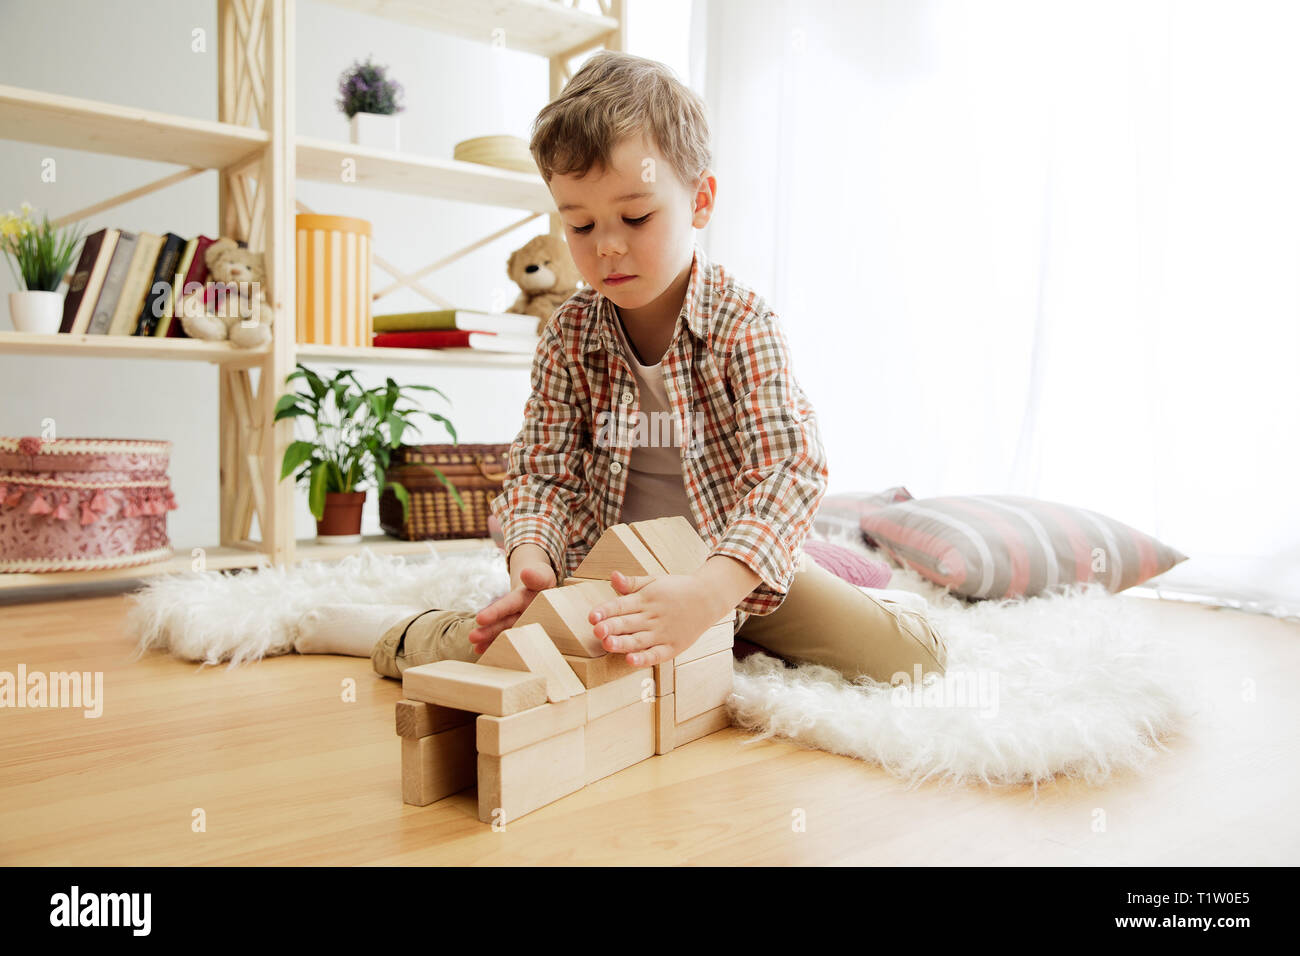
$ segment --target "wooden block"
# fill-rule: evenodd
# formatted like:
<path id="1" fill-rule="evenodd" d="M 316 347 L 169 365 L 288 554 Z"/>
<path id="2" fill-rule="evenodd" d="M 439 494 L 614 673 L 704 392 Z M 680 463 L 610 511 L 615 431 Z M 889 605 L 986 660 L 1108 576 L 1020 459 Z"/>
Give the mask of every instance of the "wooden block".
<path id="1" fill-rule="evenodd" d="M 399 736 L 414 738 L 423 737 L 474 721 L 476 716 L 473 712 L 465 711 L 414 700 L 399 700 L 396 705 L 396 731 Z"/>
<path id="2" fill-rule="evenodd" d="M 671 752 L 675 745 L 675 695 L 671 694 L 655 698 L 656 739 L 655 754 L 660 755 Z"/>
<path id="3" fill-rule="evenodd" d="M 477 758 L 478 784 L 478 811 L 480 822 L 491 823 L 499 819 L 504 825 L 583 787 L 585 775 L 585 724 L 529 746 L 501 755 L 479 753 Z"/>
<path id="4" fill-rule="evenodd" d="M 653 665 L 656 688 L 656 696 L 661 697 L 673 694 L 675 686 L 675 663 L 673 659 Z"/>
<path id="5" fill-rule="evenodd" d="M 630 575 L 665 575 L 665 570 L 642 540 L 628 524 L 615 524 L 606 529 L 575 571 L 575 577 L 610 579 L 614 570 Z"/>
<path id="6" fill-rule="evenodd" d="M 653 700 L 653 667 L 643 667 L 615 680 L 591 689 L 587 693 L 587 721 L 591 722 L 613 711 L 642 700 L 644 691 L 649 690 L 649 698 Z"/>
<path id="7" fill-rule="evenodd" d="M 730 648 L 687 663 L 675 665 L 676 722 L 680 724 L 704 712 L 722 705 L 731 692 L 733 680 L 733 656 Z"/>
<path id="8" fill-rule="evenodd" d="M 709 547 L 684 516 L 679 515 L 631 523 L 631 529 L 668 574 L 690 574 L 698 570 L 708 559 Z"/>
<path id="9" fill-rule="evenodd" d="M 572 586 L 546 589 L 538 593 L 516 620 L 514 627 L 521 627 L 534 623 L 540 624 L 562 654 L 593 658 L 607 653 L 588 620 L 592 607 L 619 596 L 608 581 L 587 581 Z"/>
<path id="10" fill-rule="evenodd" d="M 418 737 L 402 736 L 402 791 L 404 803 L 417 806 L 424 806 L 475 785 L 477 770 L 474 723 L 470 723 L 429 735 Z"/>
<path id="11" fill-rule="evenodd" d="M 585 688 L 589 690 L 593 687 L 599 686 L 626 675 L 642 668 L 627 663 L 625 653 L 607 653 L 598 657 L 592 658 L 562 655 Z"/>
<path id="12" fill-rule="evenodd" d="M 725 705 L 714 708 L 684 722 L 678 723 L 674 729 L 674 747 L 680 747 L 731 725 L 731 719 Z"/>
<path id="13" fill-rule="evenodd" d="M 575 584 L 584 583 L 596 580 L 601 580 L 603 579 L 576 577 L 566 577 L 562 583 L 563 586 L 569 586 Z"/>
<path id="14" fill-rule="evenodd" d="M 732 622 L 728 620 L 715 624 L 707 630 L 688 648 L 673 659 L 678 666 L 701 658 L 734 647 L 734 628 Z"/>
<path id="15" fill-rule="evenodd" d="M 522 627 L 516 626 L 501 632 L 475 663 L 535 674 L 543 677 L 547 683 L 547 699 L 552 702 L 564 701 L 577 694 L 585 693 L 584 685 L 563 657 L 540 624 L 534 623 Z"/>
<path id="16" fill-rule="evenodd" d="M 547 680 L 538 675 L 459 660 L 443 660 L 407 668 L 403 673 L 403 694 L 407 698 L 481 714 L 505 716 L 542 704 L 547 700 Z"/>
<path id="17" fill-rule="evenodd" d="M 656 699 L 637 702 L 610 712 L 587 724 L 585 746 L 585 782 L 589 784 L 654 755 L 656 740 Z"/>
<path id="18" fill-rule="evenodd" d="M 478 752 L 494 755 L 509 753 L 585 724 L 587 720 L 586 696 L 573 697 L 558 703 L 548 703 L 505 717 L 481 715 L 476 718 Z"/>

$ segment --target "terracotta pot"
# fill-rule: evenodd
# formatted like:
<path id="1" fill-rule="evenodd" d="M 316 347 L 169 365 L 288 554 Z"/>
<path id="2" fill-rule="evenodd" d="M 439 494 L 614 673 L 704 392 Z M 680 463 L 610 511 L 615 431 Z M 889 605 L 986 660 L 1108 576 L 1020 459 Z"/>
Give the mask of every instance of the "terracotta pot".
<path id="1" fill-rule="evenodd" d="M 360 541 L 361 537 L 360 533 L 363 507 L 367 492 L 359 491 L 346 493 L 326 492 L 323 517 L 317 521 L 317 529 L 318 539 L 325 538 L 335 541 L 342 539 Z"/>

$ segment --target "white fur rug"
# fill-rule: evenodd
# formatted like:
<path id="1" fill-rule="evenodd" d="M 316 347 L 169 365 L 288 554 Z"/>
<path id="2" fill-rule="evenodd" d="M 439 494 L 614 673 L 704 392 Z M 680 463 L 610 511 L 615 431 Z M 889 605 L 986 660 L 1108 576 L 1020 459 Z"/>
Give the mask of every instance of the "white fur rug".
<path id="1" fill-rule="evenodd" d="M 889 588 L 910 591 L 926 599 L 930 618 L 949 643 L 947 675 L 927 686 L 891 686 L 866 679 L 851 684 L 830 668 L 807 664 L 792 668 L 761 652 L 736 663 L 730 709 L 736 726 L 758 733 L 746 743 L 777 736 L 804 746 L 875 762 L 913 787 L 926 780 L 993 785 L 1037 784 L 1057 776 L 1078 777 L 1095 786 L 1119 770 L 1141 770 L 1198 704 L 1196 686 L 1178 646 L 1159 633 L 1156 602 L 1118 598 L 1095 586 L 1066 595 L 969 606 L 896 565 Z M 477 611 L 508 589 L 509 578 L 501 552 L 489 544 L 478 552 L 414 559 L 377 555 L 368 550 L 333 565 L 307 562 L 292 568 L 266 568 L 234 574 L 193 573 L 156 578 L 132 595 L 128 621 L 139 640 L 139 653 L 158 647 L 186 660 L 233 665 L 291 652 L 305 614 L 323 604 L 401 604 Z M 881 561 L 883 557 L 858 542 L 837 538 L 838 543 Z"/>

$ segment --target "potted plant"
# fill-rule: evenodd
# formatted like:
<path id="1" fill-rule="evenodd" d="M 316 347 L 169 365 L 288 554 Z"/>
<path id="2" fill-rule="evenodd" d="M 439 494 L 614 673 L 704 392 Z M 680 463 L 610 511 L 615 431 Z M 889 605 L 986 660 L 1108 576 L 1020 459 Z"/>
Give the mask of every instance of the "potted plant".
<path id="1" fill-rule="evenodd" d="M 36 226 L 31 219 L 31 205 L 23 202 L 20 217 L 10 211 L 0 218 L 0 247 L 7 255 L 11 270 L 24 290 L 9 293 L 10 314 L 15 330 L 23 332 L 58 333 L 62 322 L 63 297 L 58 291 L 60 283 L 72 264 L 77 245 L 81 238 L 81 228 L 60 231 L 51 226 L 47 215 L 43 215 L 42 225 Z M 15 260 L 19 269 L 13 271 Z"/>
<path id="2" fill-rule="evenodd" d="M 338 108 L 349 118 L 351 125 L 351 143 L 398 151 L 400 147 L 400 119 L 395 114 L 405 109 L 400 102 L 403 91 L 401 84 L 387 78 L 385 66 L 376 65 L 368 59 L 364 64 L 356 61 L 340 75 Z"/>
<path id="3" fill-rule="evenodd" d="M 399 385 L 389 376 L 384 386 L 365 389 L 350 368 L 338 370 L 332 379 L 323 378 L 299 362 L 286 379 L 286 384 L 301 378 L 307 389 L 283 395 L 276 405 L 274 421 L 291 418 L 308 420 L 315 430 L 312 440 L 294 440 L 285 451 L 280 480 L 297 470 L 295 481 L 306 485 L 310 510 L 317 520 L 318 540 L 360 542 L 361 512 L 367 492 L 359 487 L 372 480 L 379 494 L 391 487 L 402 506 L 404 523 L 409 513 L 408 489 L 387 479 L 391 451 L 400 445 L 403 434 L 414 425 L 413 416 L 426 415 L 445 427 L 454 442 L 458 442 L 453 424 L 442 415 L 422 409 L 414 397 L 405 393 L 416 390 L 434 391 L 446 399 L 444 393 L 429 385 Z M 434 472 L 463 510 L 466 506 L 455 486 L 435 467 Z M 415 407 L 398 407 L 402 400 L 416 402 Z"/>

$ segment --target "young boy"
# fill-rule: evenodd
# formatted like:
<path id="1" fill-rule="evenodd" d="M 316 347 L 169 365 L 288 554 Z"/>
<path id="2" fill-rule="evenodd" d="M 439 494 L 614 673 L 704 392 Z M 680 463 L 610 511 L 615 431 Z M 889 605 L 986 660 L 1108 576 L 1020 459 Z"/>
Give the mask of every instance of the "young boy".
<path id="1" fill-rule="evenodd" d="M 593 609 L 590 620 L 608 652 L 626 653 L 629 664 L 644 666 L 674 658 L 733 608 L 739 609 L 737 635 L 789 659 L 822 663 L 852 678 L 865 674 L 887 683 L 897 672 L 945 671 L 946 647 L 921 614 L 871 596 L 802 559 L 802 547 L 827 484 L 827 465 L 814 411 L 791 372 L 787 344 L 776 315 L 758 295 L 705 256 L 693 237 L 713 216 L 716 191 L 704 103 L 658 62 L 609 51 L 592 57 L 536 119 L 530 149 L 556 202 L 572 257 L 587 284 L 557 310 L 546 325 L 533 364 L 524 424 L 510 450 L 507 480 L 491 511 L 502 525 L 512 590 L 476 614 L 434 610 L 406 616 L 388 629 L 371 654 L 377 672 L 397 678 L 407 666 L 447 658 L 475 660 L 542 590 L 562 584 L 610 525 L 668 515 L 684 515 L 710 547 L 709 558 L 694 574 L 612 578 L 618 596 Z M 667 442 L 643 441 L 647 418 L 675 424 Z"/>

